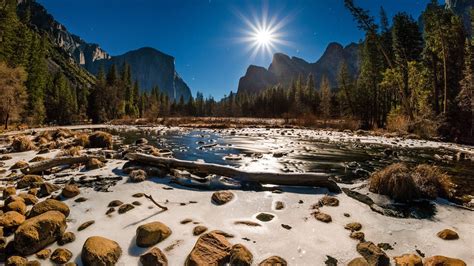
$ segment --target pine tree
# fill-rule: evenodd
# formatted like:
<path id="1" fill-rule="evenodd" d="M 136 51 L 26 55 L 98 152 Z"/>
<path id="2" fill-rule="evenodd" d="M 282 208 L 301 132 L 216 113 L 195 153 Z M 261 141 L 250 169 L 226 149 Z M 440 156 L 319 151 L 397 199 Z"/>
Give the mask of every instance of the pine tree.
<path id="1" fill-rule="evenodd" d="M 331 93 L 329 81 L 327 77 L 323 76 L 321 83 L 321 89 L 320 87 L 321 93 L 321 110 L 322 116 L 326 119 L 330 117 L 331 113 Z"/>

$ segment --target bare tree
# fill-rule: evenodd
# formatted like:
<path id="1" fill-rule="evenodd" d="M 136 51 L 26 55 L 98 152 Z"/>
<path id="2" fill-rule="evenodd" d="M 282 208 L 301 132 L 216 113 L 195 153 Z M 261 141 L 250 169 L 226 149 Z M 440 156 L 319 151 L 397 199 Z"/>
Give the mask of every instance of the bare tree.
<path id="1" fill-rule="evenodd" d="M 0 62 L 0 118 L 4 121 L 4 125 L 5 129 L 8 129 L 8 124 L 10 120 L 17 119 L 22 112 L 25 104 L 27 95 L 26 90 L 24 83 L 27 79 L 27 75 L 23 68 L 19 67 L 15 68 L 11 68 L 7 66 L 4 62 Z"/>

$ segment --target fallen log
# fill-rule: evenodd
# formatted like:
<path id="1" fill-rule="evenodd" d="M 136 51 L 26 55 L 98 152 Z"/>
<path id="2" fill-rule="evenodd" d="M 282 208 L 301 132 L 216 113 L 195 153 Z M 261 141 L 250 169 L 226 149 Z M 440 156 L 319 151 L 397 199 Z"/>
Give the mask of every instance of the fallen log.
<path id="1" fill-rule="evenodd" d="M 170 169 L 175 168 L 183 168 L 187 170 L 209 174 L 214 174 L 228 177 L 241 182 L 280 185 L 287 186 L 301 186 L 324 187 L 328 189 L 332 192 L 340 192 L 340 188 L 333 180 L 329 179 L 329 175 L 324 175 L 312 173 L 285 173 L 263 172 L 255 172 L 247 171 L 228 166 L 202 162 L 181 160 L 172 158 L 157 157 L 145 154 L 137 153 L 130 153 L 125 156 L 130 160 L 146 164 L 163 167 Z"/>
<path id="2" fill-rule="evenodd" d="M 98 156 L 93 156 L 85 155 L 83 156 L 72 157 L 70 156 L 58 157 L 43 161 L 37 163 L 21 169 L 22 173 L 27 174 L 31 174 L 40 173 L 57 166 L 66 165 L 70 165 L 74 164 L 85 163 L 91 159 L 94 158 L 98 159 L 105 162 L 105 158 Z"/>

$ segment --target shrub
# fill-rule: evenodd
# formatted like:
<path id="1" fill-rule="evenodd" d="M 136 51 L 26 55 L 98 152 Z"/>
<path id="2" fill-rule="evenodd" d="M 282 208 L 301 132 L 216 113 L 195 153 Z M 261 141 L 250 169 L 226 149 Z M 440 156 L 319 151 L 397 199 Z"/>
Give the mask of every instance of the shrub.
<path id="1" fill-rule="evenodd" d="M 53 132 L 52 137 L 56 140 L 60 138 L 66 139 L 72 137 L 74 135 L 72 131 L 69 129 L 64 128 L 60 128 Z"/>
<path id="2" fill-rule="evenodd" d="M 90 135 L 89 138 L 89 147 L 94 148 L 111 148 L 112 146 L 112 135 L 106 132 L 101 131 L 97 131 Z"/>
<path id="3" fill-rule="evenodd" d="M 86 134 L 82 133 L 77 135 L 76 136 L 74 141 L 74 145 L 79 146 L 85 147 L 89 146 L 89 136 Z"/>
<path id="4" fill-rule="evenodd" d="M 418 192 L 413 179 L 410 174 L 410 169 L 405 165 L 401 163 L 396 163 L 389 166 L 381 170 L 376 172 L 370 177 L 369 190 L 372 192 L 388 196 L 393 199 L 397 201 L 409 201 L 418 198 Z"/>
<path id="5" fill-rule="evenodd" d="M 400 163 L 396 163 L 388 166 L 387 167 L 372 174 L 369 181 L 369 190 L 372 192 L 388 196 L 396 201 L 404 202 L 414 200 L 420 198 L 431 198 L 442 197 L 451 198 L 454 194 L 453 190 L 454 186 L 449 175 L 443 172 L 437 167 L 423 164 L 411 169 L 404 164 Z"/>
<path id="6" fill-rule="evenodd" d="M 397 110 L 399 109 L 395 109 L 390 112 L 387 118 L 387 130 L 394 132 L 405 133 L 409 132 L 410 122 L 409 117 L 406 116 L 402 114 Z"/>
<path id="7" fill-rule="evenodd" d="M 12 143 L 12 147 L 15 152 L 22 152 L 27 151 L 34 150 L 36 147 L 30 138 L 29 138 L 25 136 L 21 136 L 19 137 L 14 139 Z"/>
<path id="8" fill-rule="evenodd" d="M 78 146 L 74 146 L 67 149 L 62 150 L 60 153 L 58 153 L 57 157 L 66 156 L 79 156 L 81 152 L 82 147 Z"/>
<path id="9" fill-rule="evenodd" d="M 445 173 L 435 166 L 431 166 L 426 164 L 422 164 L 417 166 L 414 170 L 412 176 L 415 183 L 420 192 L 421 196 L 428 198 L 435 198 L 439 196 L 449 198 L 453 196 L 454 185 L 451 180 L 450 176 Z"/>

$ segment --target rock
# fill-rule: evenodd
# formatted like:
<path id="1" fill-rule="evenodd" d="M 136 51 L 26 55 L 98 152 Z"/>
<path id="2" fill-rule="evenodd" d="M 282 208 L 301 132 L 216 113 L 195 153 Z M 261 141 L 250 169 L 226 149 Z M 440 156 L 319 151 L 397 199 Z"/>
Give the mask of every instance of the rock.
<path id="1" fill-rule="evenodd" d="M 113 141 L 112 139 L 112 135 L 106 132 L 100 131 L 96 131 L 98 132 L 95 132 L 89 136 L 89 146 L 92 148 L 112 148 Z"/>
<path id="2" fill-rule="evenodd" d="M 257 215 L 256 218 L 257 219 L 263 222 L 267 222 L 271 221 L 274 217 L 274 215 L 266 213 L 261 213 Z"/>
<path id="3" fill-rule="evenodd" d="M 255 227 L 260 227 L 261 225 L 261 224 L 251 221 L 235 221 L 234 224 L 237 225 L 245 225 Z"/>
<path id="4" fill-rule="evenodd" d="M 186 260 L 185 265 L 189 266 L 192 265 L 223 265 L 229 262 L 230 257 L 230 253 L 232 245 L 228 241 L 225 236 L 216 231 L 212 231 L 200 236 Z"/>
<path id="5" fill-rule="evenodd" d="M 37 203 L 38 202 L 38 198 L 34 195 L 27 193 L 23 192 L 18 195 L 18 196 L 22 198 L 24 201 L 26 205 L 33 205 Z"/>
<path id="6" fill-rule="evenodd" d="M 58 244 L 61 245 L 61 246 L 72 242 L 75 241 L 76 237 L 74 233 L 72 232 L 67 232 L 62 235 L 62 237 L 58 240 Z"/>
<path id="7" fill-rule="evenodd" d="M 284 203 L 281 201 L 277 201 L 275 204 L 275 208 L 276 210 L 280 210 L 284 209 Z"/>
<path id="8" fill-rule="evenodd" d="M 393 247 L 388 243 L 378 243 L 377 246 L 382 249 L 385 250 L 393 250 Z"/>
<path id="9" fill-rule="evenodd" d="M 361 242 L 357 244 L 357 250 L 365 259 L 370 265 L 381 266 L 386 265 L 390 265 L 390 260 L 383 250 L 373 243 L 369 241 L 370 242 Z"/>
<path id="10" fill-rule="evenodd" d="M 338 260 L 331 256 L 327 255 L 326 256 L 325 265 L 328 266 L 337 266 L 338 264 Z"/>
<path id="11" fill-rule="evenodd" d="M 162 241 L 171 235 L 171 229 L 163 223 L 159 222 L 152 222 L 139 226 L 136 231 L 136 242 L 137 246 L 142 247 L 149 247 L 154 245 Z"/>
<path id="12" fill-rule="evenodd" d="M 148 140 L 144 138 L 140 138 L 135 141 L 135 145 L 144 145 L 148 144 Z"/>
<path id="13" fill-rule="evenodd" d="M 22 200 L 16 200 L 9 203 L 5 206 L 4 207 L 4 211 L 8 212 L 9 211 L 15 211 L 23 215 L 26 213 L 26 208 L 27 210 L 26 204 L 25 204 L 23 199 L 21 197 L 20 199 Z"/>
<path id="14" fill-rule="evenodd" d="M 12 195 L 16 195 L 16 191 L 15 187 L 6 187 L 3 191 L 2 193 L 3 199 L 7 199 L 8 197 Z"/>
<path id="15" fill-rule="evenodd" d="M 123 252 L 117 242 L 98 236 L 92 236 L 87 239 L 84 244 L 82 250 L 81 257 L 83 265 L 113 265 L 117 262 Z"/>
<path id="16" fill-rule="evenodd" d="M 41 266 L 41 263 L 37 260 L 32 260 L 34 261 L 29 261 L 27 262 L 27 266 Z"/>
<path id="17" fill-rule="evenodd" d="M 193 220 L 189 218 L 185 218 L 187 219 L 182 219 L 184 220 L 180 221 L 180 224 L 187 224 L 192 222 Z"/>
<path id="18" fill-rule="evenodd" d="M 28 261 L 27 260 L 26 258 L 19 256 L 11 256 L 6 260 L 5 265 L 6 266 L 26 266 Z"/>
<path id="19" fill-rule="evenodd" d="M 314 212 L 313 215 L 316 219 L 322 222 L 328 223 L 332 221 L 332 217 L 330 215 L 317 211 L 319 212 Z"/>
<path id="20" fill-rule="evenodd" d="M 141 182 L 146 180 L 147 176 L 146 172 L 144 170 L 138 169 L 140 170 L 134 170 L 130 172 L 129 177 L 129 181 L 134 183 Z"/>
<path id="21" fill-rule="evenodd" d="M 32 195 L 37 196 L 39 191 L 38 188 L 30 188 L 27 193 Z"/>
<path id="22" fill-rule="evenodd" d="M 132 195 L 132 197 L 139 198 L 143 197 L 145 194 L 143 193 L 136 193 Z"/>
<path id="23" fill-rule="evenodd" d="M 357 257 L 359 258 L 355 258 L 350 261 L 347 265 L 348 266 L 369 266 L 369 263 L 362 257 Z"/>
<path id="24" fill-rule="evenodd" d="M 14 157 L 8 155 L 4 155 L 0 157 L 0 161 L 3 161 L 10 160 Z"/>
<path id="25" fill-rule="evenodd" d="M 252 264 L 253 260 L 253 256 L 252 254 L 244 245 L 240 244 L 235 244 L 237 245 L 232 246 L 230 254 L 230 265 L 246 266 L 250 266 Z"/>
<path id="26" fill-rule="evenodd" d="M 15 232 L 14 241 L 15 248 L 20 254 L 27 255 L 33 254 L 44 248 L 58 239 L 62 236 L 67 226 L 66 223 L 65 215 L 58 211 L 48 211 L 39 215 L 29 219 L 19 226 Z"/>
<path id="27" fill-rule="evenodd" d="M 43 183 L 44 181 L 42 177 L 37 175 L 25 175 L 17 182 L 16 187 L 19 189 L 27 188 L 32 186 L 36 183 Z"/>
<path id="28" fill-rule="evenodd" d="M 43 201 L 34 205 L 30 211 L 29 216 L 29 217 L 33 217 L 49 211 L 58 211 L 64 214 L 66 217 L 69 216 L 70 211 L 68 206 L 64 203 L 60 201 L 53 199 L 47 199 Z"/>
<path id="29" fill-rule="evenodd" d="M 121 214 L 122 214 L 131 210 L 135 208 L 134 207 L 132 204 L 124 204 L 120 206 L 118 210 L 118 213 Z"/>
<path id="30" fill-rule="evenodd" d="M 110 208 L 106 211 L 106 215 L 108 215 L 114 212 L 115 212 L 115 208 L 112 207 Z"/>
<path id="31" fill-rule="evenodd" d="M 463 261 L 459 259 L 442 256 L 438 256 L 440 255 L 431 257 L 425 259 L 424 266 L 466 266 L 467 264 Z"/>
<path id="32" fill-rule="evenodd" d="M 59 190 L 60 188 L 59 186 L 48 182 L 43 182 L 45 183 L 40 184 L 39 190 L 37 196 L 41 198 L 41 197 L 45 197 L 50 195 L 55 191 Z"/>
<path id="33" fill-rule="evenodd" d="M 45 157 L 39 156 L 37 156 L 35 157 L 28 162 L 32 163 L 35 162 L 39 162 L 44 161 L 50 159 Z"/>
<path id="34" fill-rule="evenodd" d="M 285 229 L 290 230 L 293 228 L 289 225 L 285 224 L 281 224 L 281 226 Z"/>
<path id="35" fill-rule="evenodd" d="M 222 205 L 230 201 L 234 198 L 234 194 L 232 192 L 228 191 L 217 191 L 212 194 L 212 200 L 215 204 L 220 205 Z"/>
<path id="36" fill-rule="evenodd" d="M 138 201 L 134 201 L 133 200 L 132 205 L 139 206 L 143 205 L 142 204 L 142 203 Z"/>
<path id="37" fill-rule="evenodd" d="M 108 205 L 108 207 L 116 207 L 120 206 L 124 204 L 122 201 L 118 200 L 115 200 L 111 201 Z"/>
<path id="38" fill-rule="evenodd" d="M 342 214 L 346 217 L 350 217 L 350 215 L 351 214 L 347 213 Z"/>
<path id="39" fill-rule="evenodd" d="M 80 225 L 77 230 L 80 231 L 84 230 L 85 229 L 91 225 L 95 223 L 95 221 L 94 220 L 90 220 L 90 221 L 85 222 Z"/>
<path id="40" fill-rule="evenodd" d="M 423 266 L 422 259 L 422 258 L 415 254 L 405 254 L 403 255 L 394 257 L 395 263 L 396 266 Z"/>
<path id="41" fill-rule="evenodd" d="M 445 229 L 437 233 L 437 236 L 442 239 L 447 240 L 454 240 L 459 239 L 459 235 L 454 231 L 450 229 Z"/>
<path id="42" fill-rule="evenodd" d="M 284 266 L 288 265 L 286 261 L 282 258 L 278 256 L 272 256 L 262 261 L 257 265 L 262 266 L 276 266 L 276 265 L 280 266 Z"/>
<path id="43" fill-rule="evenodd" d="M 51 249 L 44 249 L 42 250 L 41 250 L 36 253 L 36 257 L 40 259 L 48 259 L 50 257 L 51 253 Z"/>
<path id="44" fill-rule="evenodd" d="M 17 227 L 22 224 L 25 220 L 25 216 L 15 211 L 10 211 L 0 215 L 0 226 L 6 229 L 11 230 L 15 229 Z"/>
<path id="45" fill-rule="evenodd" d="M 62 196 L 66 198 L 72 198 L 80 194 L 80 190 L 78 186 L 73 184 L 69 184 L 65 185 L 61 193 Z"/>
<path id="46" fill-rule="evenodd" d="M 86 170 L 93 170 L 101 168 L 105 166 L 105 164 L 103 162 L 96 158 L 92 158 L 88 160 L 85 166 L 86 168 Z"/>
<path id="47" fill-rule="evenodd" d="M 143 266 L 166 266 L 168 265 L 168 261 L 165 255 L 159 248 L 155 247 L 154 247 L 144 254 L 140 256 L 140 261 Z"/>
<path id="48" fill-rule="evenodd" d="M 203 233 L 208 230 L 208 228 L 204 226 L 200 225 L 199 225 L 195 227 L 194 227 L 193 231 L 193 235 L 196 236 L 201 235 Z"/>
<path id="49" fill-rule="evenodd" d="M 18 161 L 9 168 L 13 170 L 16 169 L 20 169 L 28 167 L 30 165 L 25 161 L 22 160 Z"/>
<path id="50" fill-rule="evenodd" d="M 87 198 L 84 197 L 80 197 L 76 199 L 73 201 L 79 203 L 87 201 Z"/>
<path id="51" fill-rule="evenodd" d="M 351 231 L 358 231 L 362 229 L 362 225 L 360 223 L 356 222 L 354 222 L 346 224 L 344 228 Z"/>
<path id="52" fill-rule="evenodd" d="M 352 232 L 351 231 L 350 238 L 355 239 L 360 241 L 364 241 L 365 235 L 363 232 Z"/>
<path id="53" fill-rule="evenodd" d="M 72 257 L 72 252 L 66 249 L 61 248 L 57 248 L 52 254 L 50 260 L 55 263 L 58 264 L 64 264 L 69 261 Z"/>
<path id="54" fill-rule="evenodd" d="M 325 195 L 327 196 L 325 196 L 319 200 L 319 205 L 322 206 L 332 206 L 334 207 L 339 206 L 339 201 L 336 197 Z"/>

